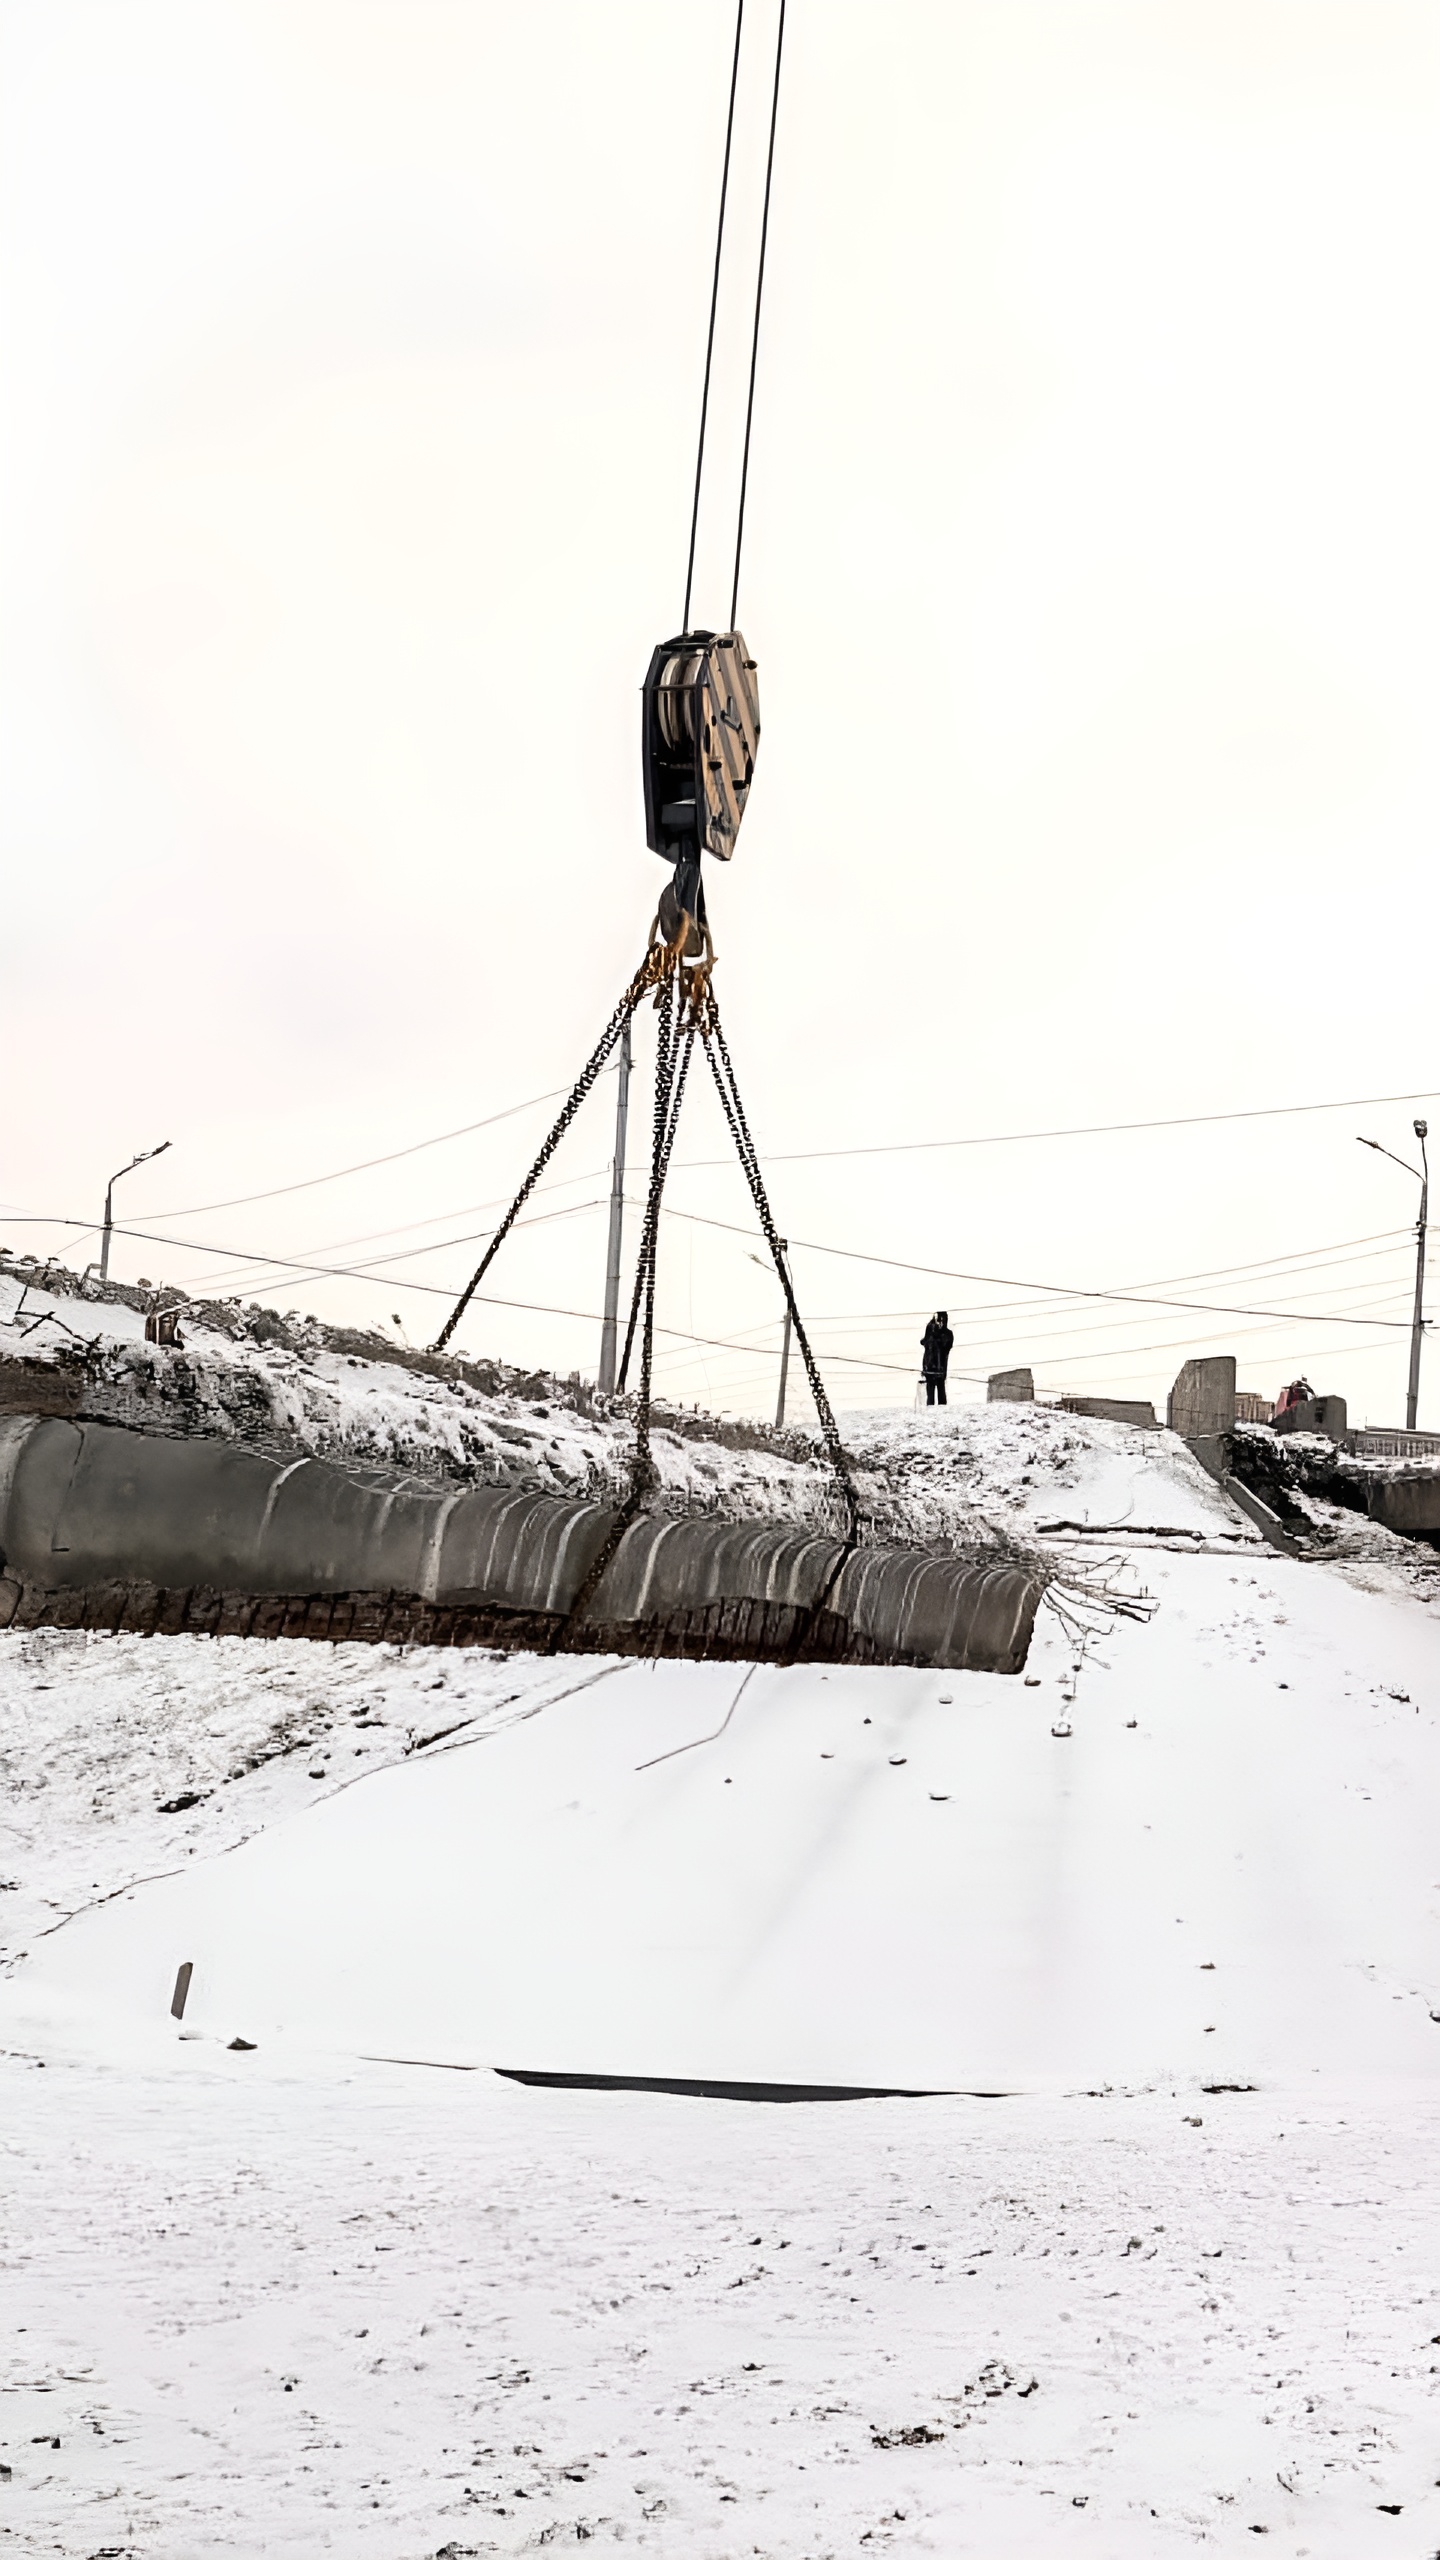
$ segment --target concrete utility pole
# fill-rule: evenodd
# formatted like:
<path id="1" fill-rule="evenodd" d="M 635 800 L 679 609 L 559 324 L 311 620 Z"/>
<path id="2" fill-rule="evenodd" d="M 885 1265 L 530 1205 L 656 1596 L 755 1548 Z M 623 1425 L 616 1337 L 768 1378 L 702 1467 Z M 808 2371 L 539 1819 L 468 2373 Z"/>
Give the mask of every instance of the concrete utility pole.
<path id="1" fill-rule="evenodd" d="M 629 1083 L 632 1063 L 631 1024 L 627 1019 L 621 1034 L 618 1070 L 615 1149 L 613 1158 L 603 1322 L 598 1378 L 599 1390 L 610 1395 L 614 1393 L 617 1361 L 618 1311 L 620 1282 L 624 1184 L 626 1164 Z"/>
<path id="2" fill-rule="evenodd" d="M 107 1281 L 112 1231 L 112 1198 L 114 1183 L 136 1167 L 166 1151 L 173 1142 L 165 1141 L 160 1146 L 137 1155 L 127 1165 L 111 1176 L 107 1187 L 102 1234 L 102 1242 L 99 1275 L 102 1282 Z"/>
<path id="3" fill-rule="evenodd" d="M 1418 1118 L 1413 1124 L 1421 1149 L 1422 1163 L 1421 1196 L 1417 1230 L 1417 1253 L 1416 1278 L 1407 1397 L 1406 1429 L 1412 1431 L 1417 1428 L 1418 1392 L 1423 1324 L 1423 1307 L 1428 1211 L 1428 1157 L 1425 1144 L 1429 1123 Z"/>
<path id="4" fill-rule="evenodd" d="M 785 1303 L 780 1370 L 775 1427 L 780 1428 L 784 1425 L 792 1329 L 792 1321 L 788 1294 Z M 782 1238 L 778 1240 L 782 1266 L 788 1273 L 784 1258 L 788 1250 L 788 1240 Z"/>
<path id="5" fill-rule="evenodd" d="M 1423 1304 L 1428 1217 L 1428 1157 L 1426 1147 L 1429 1122 L 1417 1118 L 1412 1125 L 1420 1145 L 1422 1164 L 1418 1170 L 1375 1141 L 1362 1137 L 1358 1141 L 1400 1165 L 1422 1184 L 1417 1229 L 1417 1261 L 1406 1409 L 1406 1429 L 1413 1432 L 1417 1427 L 1418 1395 L 1424 1320 Z"/>

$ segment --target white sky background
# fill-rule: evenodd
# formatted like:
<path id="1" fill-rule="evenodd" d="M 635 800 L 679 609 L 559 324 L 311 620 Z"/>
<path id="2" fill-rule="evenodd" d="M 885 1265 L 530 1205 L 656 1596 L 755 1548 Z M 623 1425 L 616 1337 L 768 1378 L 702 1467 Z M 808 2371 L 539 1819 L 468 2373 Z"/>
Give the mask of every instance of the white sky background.
<path id="1" fill-rule="evenodd" d="M 8 1242 L 85 1261 L 95 1245 L 18 1215 L 97 1216 L 108 1172 L 165 1136 L 174 1151 L 116 1191 L 127 1224 L 319 1262 L 476 1234 L 513 1189 L 546 1125 L 541 1110 L 346 1182 L 174 1222 L 171 1216 L 383 1154 L 570 1082 L 640 951 L 663 872 L 642 841 L 637 693 L 652 644 L 678 623 L 728 63 L 729 14 L 662 0 L 7 1 L 3 28 L 4 1004 L 8 1082 L 0 1176 Z M 765 740 L 738 858 L 709 885 L 730 1041 L 762 1151 L 785 1153 L 1440 1088 L 1434 1021 L 1440 554 L 1440 18 L 1428 0 L 791 0 L 740 621 L 760 664 Z M 1418 1104 L 1153 1135 L 772 1165 L 781 1230 L 859 1251 L 999 1276 L 1313 1310 L 1306 1324 L 1044 1301 L 797 1251 L 797 1278 L 840 1405 L 908 1400 L 923 1314 L 949 1306 L 962 1373 L 1033 1359 L 1040 1386 L 1160 1396 L 1189 1351 L 1235 1349 L 1243 1383 L 1271 1392 L 1300 1366 L 1376 1420 L 1401 1417 L 1407 1338 L 1339 1322 L 1342 1311 L 1408 1320 L 1415 1185 L 1353 1142 L 1361 1128 L 1406 1154 Z M 774 1396 L 776 1291 L 743 1237 L 669 1221 L 660 1314 L 677 1331 L 748 1339 L 734 1354 L 667 1341 L 660 1378 L 683 1396 L 761 1409 Z M 504 1297 L 599 1309 L 612 1086 L 606 1081 L 573 1132 L 542 1207 L 583 1210 L 515 1239 L 492 1276 Z M 445 1300 L 354 1280 L 310 1282 L 122 1239 L 113 1268 L 432 1334 Z M 738 276 L 719 347 L 715 500 L 704 523 L 697 614 L 722 621 L 745 315 Z M 752 1224 L 699 1077 L 669 1195 L 677 1209 Z M 594 1324 L 489 1306 L 468 1319 L 464 1346 L 594 1372 Z M 734 184 L 737 252 L 753 243 L 771 0 L 757 0 Z M 457 1288 L 479 1252 L 467 1243 L 392 1270 Z M 1335 1245 L 1324 1268 L 1257 1268 Z"/>

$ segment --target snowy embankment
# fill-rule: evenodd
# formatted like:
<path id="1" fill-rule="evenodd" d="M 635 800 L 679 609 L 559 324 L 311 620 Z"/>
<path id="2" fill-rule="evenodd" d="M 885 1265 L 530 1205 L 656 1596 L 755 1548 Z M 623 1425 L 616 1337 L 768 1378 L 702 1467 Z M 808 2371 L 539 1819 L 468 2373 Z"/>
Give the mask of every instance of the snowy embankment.
<path id="1" fill-rule="evenodd" d="M 634 1431 L 628 1409 L 579 1382 L 422 1353 L 257 1307 L 195 1301 L 181 1306 L 183 1342 L 174 1350 L 145 1342 L 140 1292 L 110 1288 L 104 1298 L 77 1296 L 72 1275 L 51 1269 L 48 1288 L 0 1255 L 0 1390 L 11 1409 L 70 1412 L 169 1435 L 210 1436 L 390 1473 L 460 1484 L 504 1482 L 606 1500 L 626 1484 Z M 1037 1406 L 844 1414 L 841 1423 L 864 1507 L 876 1530 L 908 1543 L 975 1546 L 1061 1518 L 1167 1528 L 1252 1542 L 1254 1537 L 1172 1435 L 1082 1419 Z M 818 1443 L 807 1434 L 660 1404 L 652 1438 L 664 1509 L 811 1523 L 833 1511 L 833 1480 Z"/>

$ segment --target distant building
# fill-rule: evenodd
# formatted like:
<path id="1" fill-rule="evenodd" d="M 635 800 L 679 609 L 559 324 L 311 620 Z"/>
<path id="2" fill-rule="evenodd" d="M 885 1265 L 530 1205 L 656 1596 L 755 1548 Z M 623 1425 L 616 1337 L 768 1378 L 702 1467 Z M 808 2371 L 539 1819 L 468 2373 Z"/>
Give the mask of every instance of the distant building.
<path id="1" fill-rule="evenodd" d="M 1235 1398 L 1235 1420 L 1253 1423 L 1268 1423 L 1272 1418 L 1274 1407 L 1271 1401 L 1253 1393 L 1237 1390 Z"/>

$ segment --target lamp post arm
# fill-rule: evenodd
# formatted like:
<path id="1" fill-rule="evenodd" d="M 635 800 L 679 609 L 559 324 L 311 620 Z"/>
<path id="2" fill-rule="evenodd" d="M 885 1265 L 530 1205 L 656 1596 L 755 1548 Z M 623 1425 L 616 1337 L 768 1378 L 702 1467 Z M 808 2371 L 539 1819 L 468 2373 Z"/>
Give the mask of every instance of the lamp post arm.
<path id="1" fill-rule="evenodd" d="M 125 1166 L 112 1175 L 107 1184 L 99 1272 L 102 1284 L 108 1280 L 109 1257 L 112 1232 L 112 1203 L 114 1183 L 131 1170 L 167 1151 L 172 1142 L 167 1140 L 155 1148 L 139 1153 Z"/>

